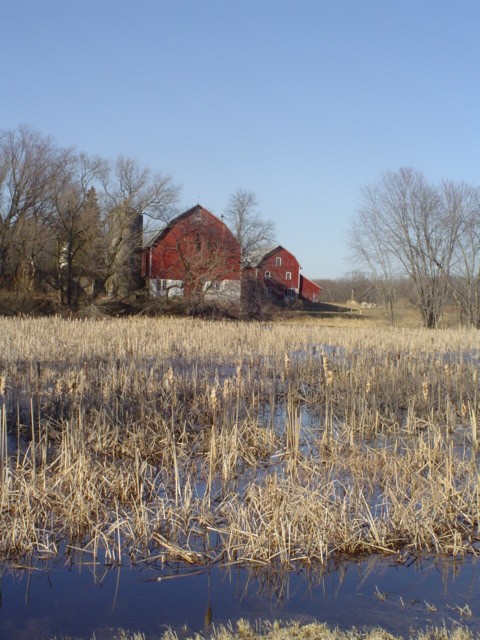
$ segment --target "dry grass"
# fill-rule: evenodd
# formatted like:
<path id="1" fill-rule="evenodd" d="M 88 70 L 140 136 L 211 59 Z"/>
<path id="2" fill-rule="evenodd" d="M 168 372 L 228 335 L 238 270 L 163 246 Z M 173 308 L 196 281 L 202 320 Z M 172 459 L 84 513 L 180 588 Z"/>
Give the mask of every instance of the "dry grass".
<path id="1" fill-rule="evenodd" d="M 3 347 L 0 359 L 0 555 L 10 560 L 51 556 L 66 548 L 109 564 L 155 557 L 192 564 L 245 563 L 262 566 L 325 563 L 340 556 L 379 553 L 399 554 L 403 550 L 449 554 L 476 553 L 480 532 L 480 503 L 477 462 L 478 382 L 478 332 L 465 329 L 439 331 L 327 327 L 318 322 L 259 324 L 182 319 L 85 321 L 26 319 L 0 319 Z"/>
<path id="2" fill-rule="evenodd" d="M 247 621 L 239 620 L 235 626 L 221 627 L 205 634 L 199 633 L 183 640 L 323 640 L 402 640 L 401 636 L 394 635 L 382 629 L 352 629 L 345 631 L 329 627 L 321 623 L 298 624 L 294 622 L 284 625 L 277 622 L 270 625 L 263 625 L 262 629 L 253 628 Z M 443 627 L 434 627 L 424 631 L 413 632 L 408 635 L 409 640 L 478 640 L 479 636 L 462 627 L 449 630 Z M 111 640 L 146 640 L 146 636 L 141 633 L 132 634 L 120 630 Z M 178 635 L 169 629 L 157 640 L 178 640 Z"/>
<path id="3" fill-rule="evenodd" d="M 392 320 L 386 309 L 381 306 L 375 307 L 362 307 L 361 303 L 348 301 L 331 303 L 341 309 L 347 309 L 348 311 L 334 312 L 296 311 L 289 320 L 301 323 L 310 321 L 315 318 L 316 322 L 325 326 L 341 328 L 387 328 L 392 326 Z M 421 315 L 414 305 L 407 300 L 403 299 L 396 306 L 394 317 L 394 326 L 402 328 L 415 329 L 422 326 L 422 320 Z M 458 309 L 454 306 L 446 306 L 438 326 L 443 329 L 458 327 L 461 323 Z"/>

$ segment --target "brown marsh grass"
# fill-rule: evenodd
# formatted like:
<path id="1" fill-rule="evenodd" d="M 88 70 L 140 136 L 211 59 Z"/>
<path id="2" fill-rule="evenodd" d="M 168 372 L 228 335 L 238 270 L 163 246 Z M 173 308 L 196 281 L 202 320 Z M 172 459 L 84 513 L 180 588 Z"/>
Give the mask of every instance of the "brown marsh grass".
<path id="1" fill-rule="evenodd" d="M 344 557 L 375 553 L 391 554 L 400 563 L 404 553 L 476 554 L 480 537 L 480 503 L 477 456 L 478 391 L 478 332 L 462 329 L 431 332 L 419 329 L 333 328 L 315 322 L 259 324 L 181 319 L 75 320 L 71 319 L 0 319 L 2 346 L 0 357 L 0 555 L 18 563 L 65 553 L 84 554 L 93 561 L 111 564 L 148 559 L 181 561 L 190 564 L 231 563 L 292 566 L 322 564 Z"/>
<path id="2" fill-rule="evenodd" d="M 272 624 L 266 624 L 260 629 L 254 628 L 247 621 L 239 620 L 236 625 L 222 626 L 206 634 L 198 633 L 183 640 L 203 640 L 207 638 L 211 640 L 401 640 L 400 636 L 394 635 L 380 628 L 372 629 L 352 629 L 343 631 L 318 622 L 303 624 L 293 622 L 285 625 L 276 622 Z M 444 627 L 433 627 L 423 631 L 412 631 L 408 636 L 410 640 L 478 640 L 479 636 L 465 628 L 459 627 L 449 631 Z M 111 640 L 146 640 L 146 636 L 140 632 L 131 634 L 125 631 L 119 631 Z M 166 630 L 158 640 L 178 640 L 179 636 L 173 630 Z"/>

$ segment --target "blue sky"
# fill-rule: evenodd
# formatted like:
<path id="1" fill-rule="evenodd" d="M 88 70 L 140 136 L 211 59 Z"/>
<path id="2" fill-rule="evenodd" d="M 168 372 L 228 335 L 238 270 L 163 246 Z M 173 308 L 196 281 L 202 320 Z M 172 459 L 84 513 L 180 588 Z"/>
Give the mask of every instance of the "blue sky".
<path id="1" fill-rule="evenodd" d="M 361 185 L 376 181 L 382 171 L 412 165 L 434 182 L 447 178 L 480 185 L 480 1 L 469 0 L 0 0 L 0 129 L 12 129 L 23 123 L 51 136 L 58 144 L 112 159 L 120 153 L 171 176 L 182 188 L 182 203 L 185 209 L 199 202 L 219 216 L 225 210 L 230 194 L 239 188 L 255 191 L 262 213 L 276 222 L 278 241 L 297 256 L 307 277 L 337 278 L 356 268 L 348 259 L 347 228 L 358 207 Z"/>

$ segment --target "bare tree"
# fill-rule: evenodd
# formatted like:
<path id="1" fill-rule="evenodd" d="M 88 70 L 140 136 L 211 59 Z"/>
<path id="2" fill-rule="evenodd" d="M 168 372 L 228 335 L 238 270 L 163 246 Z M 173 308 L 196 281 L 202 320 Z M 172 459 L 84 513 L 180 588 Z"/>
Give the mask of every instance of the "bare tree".
<path id="1" fill-rule="evenodd" d="M 213 235 L 207 231 L 207 235 L 202 228 L 203 235 L 196 234 L 193 227 L 192 232 L 177 239 L 176 247 L 178 254 L 178 259 L 181 263 L 184 271 L 183 285 L 183 299 L 187 309 L 192 313 L 201 310 L 208 298 L 216 303 L 229 302 L 229 292 L 222 291 L 220 287 L 230 268 L 228 263 L 236 258 L 229 254 L 229 246 L 220 246 Z"/>
<path id="2" fill-rule="evenodd" d="M 141 288 L 140 263 L 144 218 L 166 222 L 173 216 L 179 191 L 170 178 L 141 167 L 133 160 L 121 157 L 110 167 L 103 160 L 89 158 L 70 149 L 61 149 L 49 138 L 27 127 L 20 127 L 16 130 L 0 132 L 0 286 L 17 290 L 22 282 L 31 289 L 39 286 L 57 289 L 63 302 L 69 306 L 75 306 L 81 279 L 94 279 L 91 294 L 101 289 L 101 280 L 108 281 L 112 295 L 124 297 Z M 101 201 L 97 202 L 96 192 L 100 194 Z"/>
<path id="3" fill-rule="evenodd" d="M 461 320 L 480 329 L 480 189 L 463 183 L 446 182 L 443 185 L 448 211 L 455 224 L 458 219 L 458 226 L 457 241 L 455 245 L 452 266 L 449 281 L 452 295 L 459 308 Z"/>
<path id="4" fill-rule="evenodd" d="M 0 132 L 0 281 L 3 287 L 18 287 L 22 281 L 32 287 L 38 275 L 38 261 L 48 237 L 48 230 L 45 224 L 51 213 L 51 191 L 53 181 L 61 166 L 64 152 L 56 147 L 50 138 L 42 135 L 28 127 L 22 126 L 17 129 Z"/>
<path id="5" fill-rule="evenodd" d="M 79 295 L 82 290 L 82 285 L 90 288 L 90 299 L 97 290 L 98 281 L 105 277 L 106 266 L 105 261 L 105 227 L 97 201 L 95 187 L 99 185 L 107 169 L 107 163 L 99 158 L 90 158 L 83 154 L 69 152 L 65 154 L 63 163 L 52 184 L 52 213 L 49 222 L 52 237 L 50 250 L 53 261 L 52 276 L 49 283 L 59 291 L 61 302 L 72 308 L 77 306 Z"/>
<path id="6" fill-rule="evenodd" d="M 452 214 L 442 190 L 427 183 L 422 173 L 410 168 L 401 168 L 398 172 L 384 172 L 377 184 L 362 189 L 362 204 L 358 215 L 352 225 L 353 249 L 355 254 L 367 264 L 374 275 L 381 274 L 386 277 L 408 275 L 412 285 L 412 301 L 420 311 L 425 326 L 433 328 L 438 325 L 446 301 L 451 263 L 458 232 L 459 218 Z"/>
<path id="7" fill-rule="evenodd" d="M 258 210 L 258 203 L 254 192 L 240 189 L 237 189 L 230 198 L 229 203 L 224 218 L 242 247 L 242 258 L 243 266 L 249 266 L 253 257 L 259 250 L 267 248 L 273 244 L 275 240 L 275 224 L 270 220 L 264 220 Z"/>
<path id="8" fill-rule="evenodd" d="M 111 297 L 126 297 L 142 288 L 141 271 L 141 250 L 143 242 L 144 217 L 166 223 L 173 217 L 179 194 L 179 187 L 175 186 L 171 178 L 158 173 L 154 173 L 147 167 L 140 167 L 136 161 L 120 156 L 114 164 L 108 178 L 104 182 L 104 202 L 107 214 L 109 236 L 108 269 L 110 273 L 107 285 Z"/>
<path id="9" fill-rule="evenodd" d="M 383 244 L 384 239 L 376 225 L 377 223 L 376 216 L 371 214 L 371 210 L 367 208 L 361 208 L 349 231 L 349 242 L 354 262 L 368 273 L 371 277 L 386 314 L 391 324 L 395 324 L 397 295 L 396 279 L 398 264 L 391 252 L 385 251 Z"/>

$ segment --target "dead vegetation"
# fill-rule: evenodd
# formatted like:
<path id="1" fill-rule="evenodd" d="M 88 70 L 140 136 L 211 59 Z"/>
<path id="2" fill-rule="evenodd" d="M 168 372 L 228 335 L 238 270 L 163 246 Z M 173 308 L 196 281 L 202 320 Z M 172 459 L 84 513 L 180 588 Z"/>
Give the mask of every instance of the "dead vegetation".
<path id="1" fill-rule="evenodd" d="M 184 640 L 256 640 L 402 640 L 401 636 L 394 635 L 380 628 L 370 629 L 352 629 L 345 631 L 330 627 L 322 623 L 316 622 L 305 624 L 301 624 L 294 622 L 284 625 L 278 622 L 271 624 L 260 625 L 261 628 L 255 628 L 244 620 L 240 620 L 234 625 L 222 626 L 206 634 L 198 633 Z M 450 630 L 443 627 L 433 627 L 426 630 L 409 633 L 409 640 L 478 640 L 479 636 L 466 628 L 460 627 Z M 112 637 L 112 640 L 146 640 L 146 636 L 141 633 L 131 634 L 125 631 L 120 631 Z M 157 640 L 178 640 L 179 636 L 173 630 L 168 630 Z"/>
<path id="2" fill-rule="evenodd" d="M 271 324 L 140 318 L 108 321 L 15 318 L 0 320 L 3 347 L 0 362 L 0 553 L 5 560 L 29 562 L 67 552 L 88 555 L 93 561 L 111 564 L 148 559 L 177 560 L 194 565 L 215 563 L 292 566 L 322 564 L 344 557 L 375 553 L 391 554 L 401 562 L 402 551 L 456 555 L 477 552 L 480 535 L 480 502 L 477 460 L 479 333 L 468 329 L 439 331 L 348 328 L 330 328 L 315 324 Z"/>

